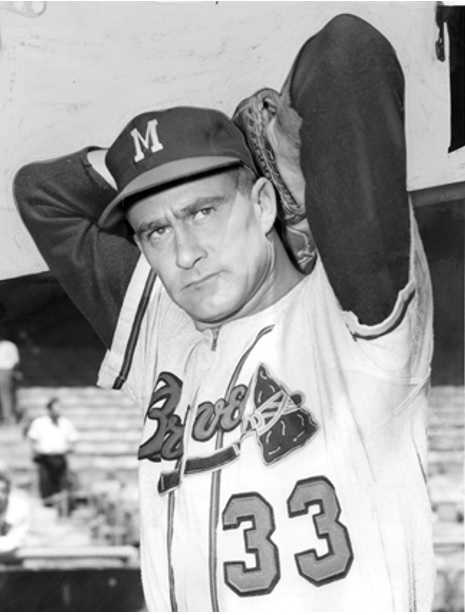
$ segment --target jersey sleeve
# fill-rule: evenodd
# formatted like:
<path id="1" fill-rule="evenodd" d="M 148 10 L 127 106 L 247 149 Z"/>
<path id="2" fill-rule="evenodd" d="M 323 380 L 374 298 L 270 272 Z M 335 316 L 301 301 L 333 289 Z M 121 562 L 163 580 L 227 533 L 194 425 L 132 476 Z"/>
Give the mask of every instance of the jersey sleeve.
<path id="1" fill-rule="evenodd" d="M 356 344 L 366 350 L 366 355 L 388 374 L 392 375 L 397 374 L 400 380 L 411 374 L 429 376 L 433 347 L 432 323 L 433 311 L 431 280 L 427 261 L 412 207 L 410 211 L 411 223 L 411 248 L 408 284 L 399 292 L 393 309 L 383 321 L 375 325 L 369 326 L 361 323 L 357 315 L 349 311 L 343 311 L 341 315 Z"/>
<path id="2" fill-rule="evenodd" d="M 159 308 L 160 281 L 156 277 L 145 258 L 140 258 L 130 282 L 122 306 L 111 347 L 107 352 L 100 368 L 98 382 L 99 387 L 110 389 L 122 390 L 137 403 L 140 403 L 140 397 L 146 372 L 153 373 L 148 366 L 148 362 L 155 357 L 158 339 L 151 339 L 152 328 L 147 323 L 149 319 L 150 305 L 155 305 L 153 311 L 158 314 Z M 147 343 L 152 350 L 146 353 Z M 143 364 L 145 369 L 140 369 Z"/>
<path id="3" fill-rule="evenodd" d="M 123 299 L 132 274 L 140 254 L 133 241 L 127 223 L 122 223 L 111 233 L 103 231 L 97 226 L 98 216 L 115 195 L 115 191 L 92 167 L 87 161 L 88 148 L 53 160 L 29 164 L 20 169 L 14 180 L 14 195 L 19 212 L 45 261 L 71 299 L 90 323 L 106 347 L 110 347 Z"/>
<path id="4" fill-rule="evenodd" d="M 407 287 L 409 275 L 410 234 L 408 195 L 406 191 L 406 160 L 403 109 L 404 81 L 402 71 L 393 48 L 383 35 L 363 20 L 350 15 L 337 16 L 304 45 L 297 57 L 286 82 L 291 106 L 300 117 L 300 162 L 305 181 L 305 201 L 308 221 L 320 256 L 333 289 L 343 309 L 354 314 L 362 325 L 371 326 L 383 324 L 403 300 L 402 290 Z"/>

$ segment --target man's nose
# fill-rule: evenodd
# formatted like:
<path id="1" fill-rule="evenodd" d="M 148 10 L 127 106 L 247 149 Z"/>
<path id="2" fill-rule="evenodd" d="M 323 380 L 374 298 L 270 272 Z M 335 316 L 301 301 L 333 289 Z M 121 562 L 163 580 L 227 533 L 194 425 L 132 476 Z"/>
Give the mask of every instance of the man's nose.
<path id="1" fill-rule="evenodd" d="M 194 234 L 185 229 L 178 229 L 175 236 L 176 248 L 176 262 L 177 266 L 183 269 L 190 269 L 200 260 L 206 256 L 206 251 Z"/>

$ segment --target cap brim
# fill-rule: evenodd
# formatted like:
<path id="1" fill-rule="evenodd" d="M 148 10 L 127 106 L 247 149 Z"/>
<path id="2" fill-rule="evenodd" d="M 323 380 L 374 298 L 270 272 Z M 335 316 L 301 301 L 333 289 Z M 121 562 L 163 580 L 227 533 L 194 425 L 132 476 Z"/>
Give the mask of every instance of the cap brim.
<path id="1" fill-rule="evenodd" d="M 121 206 L 124 200 L 137 194 L 180 180 L 190 178 L 203 173 L 244 163 L 241 159 L 233 157 L 217 156 L 189 158 L 170 162 L 145 172 L 140 175 L 126 186 L 110 203 L 99 217 L 98 226 L 103 229 L 108 229 L 112 227 L 124 218 L 124 212 Z"/>

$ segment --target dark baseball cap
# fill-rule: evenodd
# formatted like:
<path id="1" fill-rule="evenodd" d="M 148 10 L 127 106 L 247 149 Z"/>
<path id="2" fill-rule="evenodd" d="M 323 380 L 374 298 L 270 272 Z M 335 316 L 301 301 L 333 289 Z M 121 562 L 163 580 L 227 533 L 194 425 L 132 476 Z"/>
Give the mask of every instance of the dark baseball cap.
<path id="1" fill-rule="evenodd" d="M 247 166 L 256 173 L 256 168 L 242 132 L 227 115 L 217 110 L 192 107 L 177 107 L 168 109 L 143 113 L 137 116 L 129 122 L 108 150 L 105 160 L 108 169 L 116 182 L 118 194 L 104 210 L 99 220 L 99 226 L 104 229 L 109 229 L 124 217 L 125 200 L 138 194 L 179 181 L 191 179 L 207 172 L 240 165 Z"/>

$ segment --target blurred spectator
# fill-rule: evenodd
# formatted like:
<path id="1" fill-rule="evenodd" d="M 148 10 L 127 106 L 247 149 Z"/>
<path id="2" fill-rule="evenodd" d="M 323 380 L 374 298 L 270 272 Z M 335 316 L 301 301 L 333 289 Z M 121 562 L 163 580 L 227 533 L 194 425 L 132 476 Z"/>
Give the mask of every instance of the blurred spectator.
<path id="1" fill-rule="evenodd" d="M 16 379 L 20 358 L 17 346 L 11 341 L 5 338 L 4 334 L 0 331 L 0 423 L 9 424 L 18 421 L 18 416 L 16 410 Z"/>
<path id="2" fill-rule="evenodd" d="M 66 514 L 68 510 L 70 482 L 67 456 L 72 450 L 78 438 L 78 434 L 72 422 L 67 418 L 61 416 L 59 398 L 52 398 L 47 405 L 47 414 L 33 419 L 26 434 L 31 443 L 33 452 L 33 459 L 38 466 L 40 495 L 46 505 L 51 505 L 62 502 L 65 508 L 59 509 Z"/>
<path id="3" fill-rule="evenodd" d="M 11 481 L 9 474 L 5 469 L 0 468 L 0 562 L 8 560 L 23 543 L 30 525 L 30 506 L 25 495 L 12 488 Z"/>

